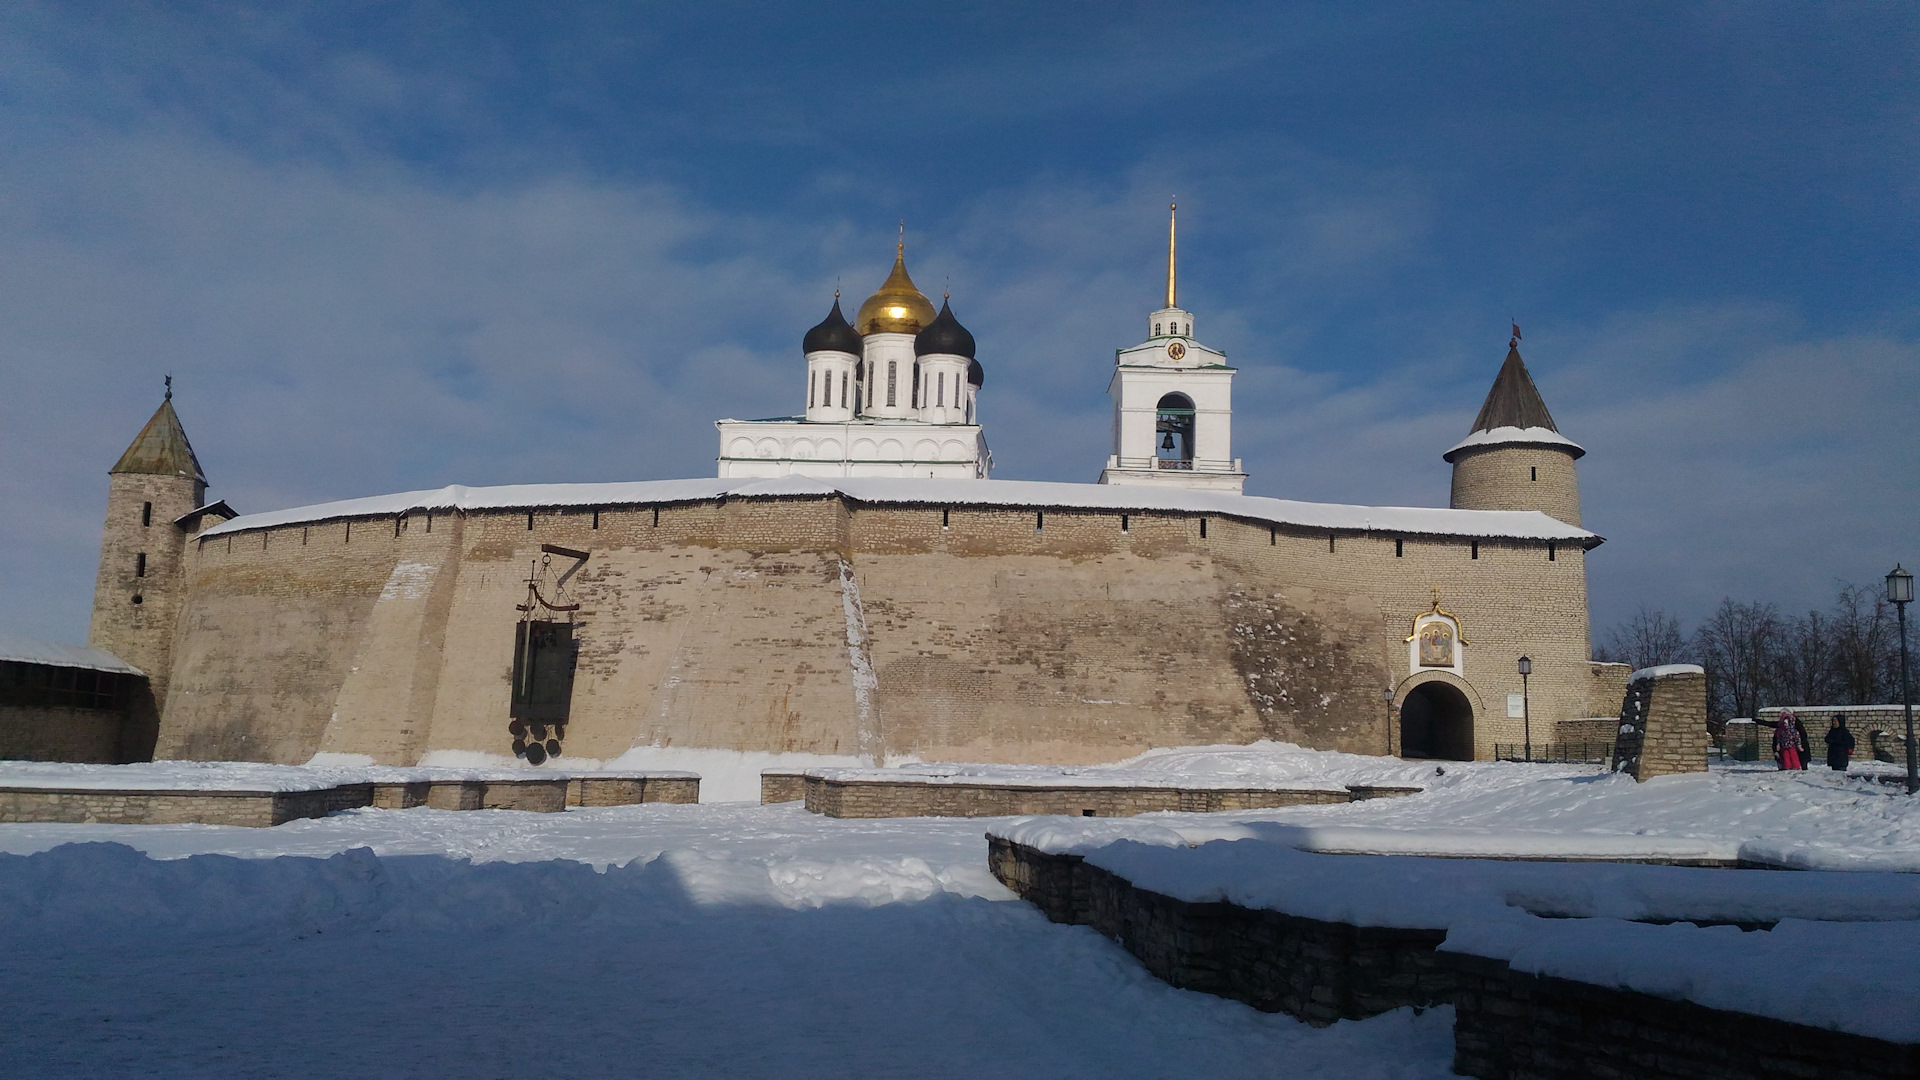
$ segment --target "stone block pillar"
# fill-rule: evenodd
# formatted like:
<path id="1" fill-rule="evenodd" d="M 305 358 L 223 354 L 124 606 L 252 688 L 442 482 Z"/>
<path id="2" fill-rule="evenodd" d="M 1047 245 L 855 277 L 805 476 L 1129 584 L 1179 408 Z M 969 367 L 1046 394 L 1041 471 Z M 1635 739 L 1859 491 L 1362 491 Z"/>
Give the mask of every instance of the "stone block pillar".
<path id="1" fill-rule="evenodd" d="M 1611 766 L 1613 772 L 1628 772 L 1641 782 L 1654 776 L 1706 771 L 1708 746 L 1706 678 L 1703 668 L 1693 665 L 1667 665 L 1633 672 L 1621 711 L 1619 733 Z"/>

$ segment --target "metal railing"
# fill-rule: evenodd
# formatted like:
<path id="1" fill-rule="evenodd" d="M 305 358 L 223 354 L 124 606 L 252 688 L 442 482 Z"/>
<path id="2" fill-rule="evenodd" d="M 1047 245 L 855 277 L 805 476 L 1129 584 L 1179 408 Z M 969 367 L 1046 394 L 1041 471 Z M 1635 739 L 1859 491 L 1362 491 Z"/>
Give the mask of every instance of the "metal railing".
<path id="1" fill-rule="evenodd" d="M 1504 761 L 1531 761 L 1535 763 L 1563 763 L 1606 764 L 1610 762 L 1614 749 L 1613 742 L 1577 742 L 1573 743 L 1532 743 L 1530 757 L 1525 743 L 1495 743 L 1496 759 Z"/>

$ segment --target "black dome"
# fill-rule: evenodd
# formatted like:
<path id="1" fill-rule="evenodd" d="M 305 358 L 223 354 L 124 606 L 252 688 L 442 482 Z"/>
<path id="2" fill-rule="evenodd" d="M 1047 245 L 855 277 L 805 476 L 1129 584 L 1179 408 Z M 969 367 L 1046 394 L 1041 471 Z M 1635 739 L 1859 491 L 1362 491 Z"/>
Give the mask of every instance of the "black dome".
<path id="1" fill-rule="evenodd" d="M 969 362 L 968 381 L 974 388 L 982 387 L 984 380 L 984 369 L 976 358 Z"/>
<path id="2" fill-rule="evenodd" d="M 843 316 L 837 294 L 832 309 L 824 320 L 806 333 L 803 340 L 803 354 L 809 354 L 821 351 L 832 351 L 860 355 L 862 351 L 862 340 Z"/>
<path id="3" fill-rule="evenodd" d="M 957 322 L 952 314 L 948 303 L 943 299 L 942 308 L 934 320 L 915 336 L 915 352 L 917 356 L 935 354 L 963 356 L 970 359 L 974 358 L 976 346 L 973 335 Z"/>

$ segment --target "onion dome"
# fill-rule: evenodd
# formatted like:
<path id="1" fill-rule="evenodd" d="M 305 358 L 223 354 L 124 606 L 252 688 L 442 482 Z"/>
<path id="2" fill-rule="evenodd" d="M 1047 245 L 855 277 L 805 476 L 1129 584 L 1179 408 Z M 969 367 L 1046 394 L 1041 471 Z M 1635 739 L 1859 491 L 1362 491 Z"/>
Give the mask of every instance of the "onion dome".
<path id="1" fill-rule="evenodd" d="M 960 356 L 972 359 L 976 351 L 975 338 L 952 315 L 949 304 L 945 299 L 938 314 L 930 324 L 916 335 L 914 346 L 916 357 L 935 354 Z"/>
<path id="2" fill-rule="evenodd" d="M 968 383 L 977 389 L 983 385 L 984 379 L 984 369 L 976 358 L 969 361 Z"/>
<path id="3" fill-rule="evenodd" d="M 833 305 L 829 313 L 823 321 L 809 330 L 803 338 L 803 353 L 808 354 L 827 351 L 859 355 L 862 349 L 860 337 L 845 319 L 840 306 L 838 292 L 836 292 Z"/>
<path id="4" fill-rule="evenodd" d="M 931 303 L 914 285 L 904 266 L 904 242 L 897 249 L 896 262 L 882 286 L 860 306 L 854 327 L 861 336 L 877 333 L 899 333 L 916 334 L 934 321 L 935 313 Z"/>

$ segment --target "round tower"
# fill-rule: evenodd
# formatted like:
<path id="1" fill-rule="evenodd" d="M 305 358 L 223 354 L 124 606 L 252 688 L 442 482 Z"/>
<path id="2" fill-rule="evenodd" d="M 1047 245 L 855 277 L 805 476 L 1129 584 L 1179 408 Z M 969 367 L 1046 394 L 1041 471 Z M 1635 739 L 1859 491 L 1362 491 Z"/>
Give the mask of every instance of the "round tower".
<path id="1" fill-rule="evenodd" d="M 949 299 L 944 298 L 941 310 L 932 322 L 915 336 L 914 346 L 918 364 L 919 417 L 923 422 L 939 424 L 969 424 L 968 391 L 970 369 L 977 367 L 975 338 L 951 314 Z"/>
<path id="2" fill-rule="evenodd" d="M 150 698 L 133 702 L 130 728 L 123 738 L 122 756 L 128 760 L 148 760 L 170 677 L 173 638 L 184 592 L 187 540 L 204 522 L 233 516 L 223 505 L 204 506 L 206 479 L 172 405 L 171 378 L 163 402 L 110 471 L 107 507 L 88 641 L 147 673 Z"/>
<path id="3" fill-rule="evenodd" d="M 854 326 L 862 340 L 862 380 L 864 391 L 859 410 L 861 417 L 887 419 L 911 419 L 917 416 L 915 379 L 918 364 L 914 349 L 914 336 L 933 322 L 936 314 L 929 300 L 915 286 L 904 267 L 904 239 L 902 235 L 893 268 L 881 287 L 860 306 Z"/>
<path id="4" fill-rule="evenodd" d="M 1450 505 L 1457 509 L 1500 510 L 1539 510 L 1572 526 L 1582 526 L 1575 461 L 1586 453 L 1582 447 L 1560 434 L 1519 353 L 1517 334 L 1469 435 L 1442 455 L 1453 466 Z"/>
<path id="5" fill-rule="evenodd" d="M 802 342 L 808 371 L 806 420 L 816 422 L 846 422 L 854 417 L 856 384 L 855 373 L 862 349 L 861 338 L 843 316 L 836 290 L 833 306 L 825 319 L 806 333 Z"/>

